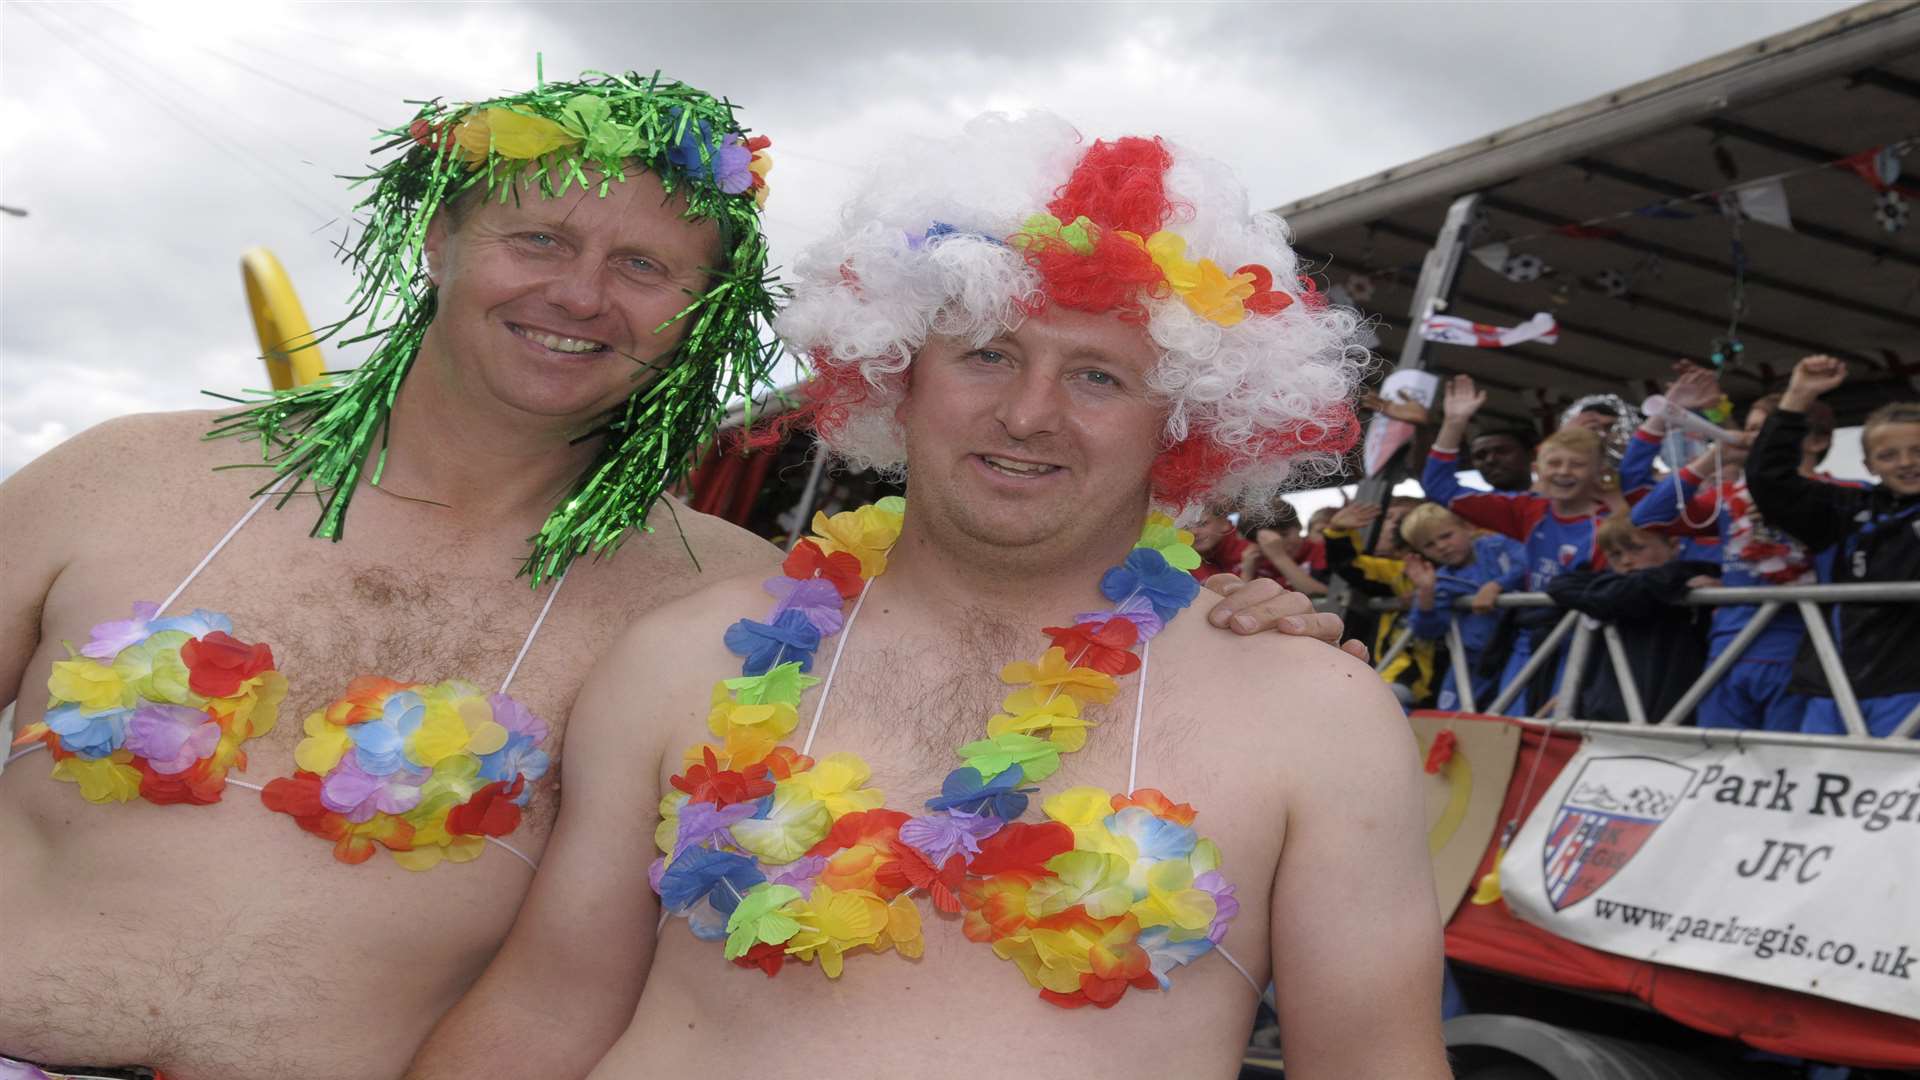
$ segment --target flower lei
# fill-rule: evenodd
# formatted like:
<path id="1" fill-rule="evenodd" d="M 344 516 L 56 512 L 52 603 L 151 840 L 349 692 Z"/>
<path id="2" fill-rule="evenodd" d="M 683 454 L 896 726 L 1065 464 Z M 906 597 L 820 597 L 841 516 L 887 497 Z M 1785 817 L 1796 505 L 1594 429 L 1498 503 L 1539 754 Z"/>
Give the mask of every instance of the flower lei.
<path id="1" fill-rule="evenodd" d="M 97 805 L 143 798 L 155 804 L 210 804 L 221 800 L 230 768 L 247 766 L 242 744 L 273 729 L 287 687 L 268 646 L 236 640 L 228 615 L 197 609 L 188 615 L 158 618 L 158 604 L 137 602 L 130 618 L 95 625 L 86 644 L 53 664 L 48 683 L 50 702 L 44 720 L 25 726 L 13 743 L 17 747 L 41 742 L 54 757 L 53 778 L 78 784 L 82 797 Z"/>
<path id="2" fill-rule="evenodd" d="M 351 681 L 344 696 L 304 720 L 305 737 L 295 749 L 295 776 L 269 781 L 261 795 L 267 809 L 291 815 L 303 830 L 334 842 L 334 858 L 353 865 L 367 861 L 380 845 L 404 868 L 422 872 L 443 861 L 466 862 L 478 857 L 488 838 L 506 836 L 518 827 L 533 784 L 547 772 L 551 761 L 542 747 L 550 731 L 545 723 L 508 695 L 488 693 L 461 679 L 421 685 L 364 675 Z"/>
<path id="3" fill-rule="evenodd" d="M 1127 230 L 1115 230 L 1113 234 L 1146 252 L 1162 273 L 1164 284 L 1197 314 L 1221 326 L 1236 326 L 1250 314 L 1277 315 L 1293 303 L 1293 296 L 1273 289 L 1272 271 L 1258 264 L 1242 265 L 1230 275 L 1208 258 L 1194 261 L 1187 258 L 1187 240 L 1176 233 L 1163 229 L 1145 237 Z M 1012 247 L 1023 251 L 1039 244 L 1058 243 L 1081 255 L 1093 255 L 1103 230 L 1084 215 L 1064 224 L 1055 215 L 1042 212 L 1030 216 L 1011 240 Z M 1311 282 L 1302 278 L 1302 288 L 1311 289 Z"/>
<path id="4" fill-rule="evenodd" d="M 839 977 L 845 953 L 862 948 L 922 955 L 921 917 L 910 894 L 925 892 L 938 912 L 961 915 L 964 935 L 1013 962 L 1045 1001 L 1064 1007 L 1113 1006 L 1129 988 L 1167 989 L 1171 970 L 1200 958 L 1221 940 L 1239 905 L 1219 869 L 1219 849 L 1191 828 L 1196 811 L 1150 788 L 1119 795 L 1086 785 L 1042 799 L 1043 823 L 1020 823 L 1034 786 L 1058 770 L 1061 755 L 1083 747 L 1091 721 L 1082 709 L 1114 699 L 1117 678 L 1139 668 L 1135 642 L 1152 637 L 1197 595 L 1198 583 L 1175 564 L 1190 561 L 1192 536 L 1160 514 L 1150 516 L 1140 544 L 1099 582 L 1112 609 L 1078 615 L 1072 626 L 1044 628 L 1053 645 L 1035 662 L 1009 664 L 1000 677 L 1016 688 L 987 723 L 986 738 L 959 747 L 961 761 L 921 817 L 885 808 L 864 761 L 849 752 L 812 759 L 779 742 L 794 730 L 816 650 L 844 625 L 843 606 L 881 573 L 900 530 L 905 503 L 891 497 L 857 510 L 813 519 L 814 536 L 798 544 L 766 589 L 777 598 L 769 621 L 740 620 L 726 631 L 727 648 L 744 658 L 743 675 L 715 685 L 708 724 L 718 742 L 693 746 L 661 805 L 651 880 L 667 911 L 685 917 L 697 938 L 724 941 L 725 958 L 774 976 L 788 957 L 817 962 L 828 977 Z"/>

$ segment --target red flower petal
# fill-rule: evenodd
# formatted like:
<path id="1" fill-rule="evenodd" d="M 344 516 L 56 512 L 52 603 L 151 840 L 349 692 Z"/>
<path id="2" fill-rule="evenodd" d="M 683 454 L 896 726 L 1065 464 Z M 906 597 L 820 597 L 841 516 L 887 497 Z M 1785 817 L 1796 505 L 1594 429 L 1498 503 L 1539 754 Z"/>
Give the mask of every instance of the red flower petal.
<path id="1" fill-rule="evenodd" d="M 784 945 L 756 942 L 746 953 L 732 961 L 736 965 L 745 968 L 759 967 L 770 978 L 776 975 L 782 968 L 786 954 Z"/>
<path id="2" fill-rule="evenodd" d="M 1043 864 L 1053 856 L 1072 850 L 1075 842 L 1072 830 L 1066 825 L 1056 822 L 1029 824 L 1016 822 L 1009 824 L 980 844 L 981 849 L 970 863 L 970 870 L 974 875 L 989 876 L 1010 871 L 1043 872 Z"/>
<path id="3" fill-rule="evenodd" d="M 799 542 L 783 563 L 783 572 L 789 577 L 802 580 L 818 577 L 829 581 L 844 598 L 851 599 L 858 595 L 863 586 L 858 558 L 849 553 L 838 551 L 828 555 L 810 538 Z"/>
<path id="4" fill-rule="evenodd" d="M 807 855 L 830 856 L 842 850 L 863 842 L 875 846 L 875 840 L 890 843 L 897 838 L 899 828 L 911 817 L 903 812 L 881 808 L 873 810 L 848 813 L 835 822 L 827 835 L 806 852 Z"/>
<path id="5" fill-rule="evenodd" d="M 1047 627 L 1042 629 L 1055 646 L 1061 648 L 1074 666 L 1096 670 L 1112 676 L 1121 676 L 1137 670 L 1140 662 L 1131 650 L 1137 639 L 1137 626 L 1130 620 L 1119 618 L 1096 624 L 1080 624 L 1070 627 Z"/>
<path id="6" fill-rule="evenodd" d="M 505 836 L 517 829 L 522 817 L 522 808 L 513 801 L 526 788 L 524 775 L 515 777 L 510 786 L 507 781 L 496 781 L 483 786 L 465 803 L 450 810 L 446 820 L 447 831 L 452 835 L 487 836 Z"/>

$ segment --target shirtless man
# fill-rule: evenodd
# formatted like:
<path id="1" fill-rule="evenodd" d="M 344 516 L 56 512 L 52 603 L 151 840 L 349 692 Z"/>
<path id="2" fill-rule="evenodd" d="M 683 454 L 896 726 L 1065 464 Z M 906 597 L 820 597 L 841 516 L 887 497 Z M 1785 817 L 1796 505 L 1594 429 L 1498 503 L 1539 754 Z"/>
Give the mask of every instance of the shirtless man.
<path id="1" fill-rule="evenodd" d="M 194 575 L 264 482 L 260 455 L 241 440 L 202 441 L 213 413 L 151 415 L 115 420 L 62 445 L 0 485 L 0 701 L 17 699 L 16 727 L 30 739 L 0 778 L 0 1057 L 45 1062 L 53 1073 L 144 1077 L 148 1065 L 176 1080 L 356 1080 L 397 1075 L 427 1030 L 483 968 L 507 932 L 532 874 L 515 853 L 539 860 L 559 801 L 558 772 L 520 754 L 524 821 L 466 777 L 472 832 L 404 837 L 384 810 L 355 827 L 384 837 L 308 835 L 356 824 L 315 805 L 303 820 L 264 807 L 261 786 L 296 794 L 303 723 L 366 674 L 426 683 L 462 677 L 492 692 L 520 659 L 509 693 L 550 728 L 544 749 L 558 760 L 563 721 L 592 662 L 630 621 L 719 577 L 778 566 L 780 553 L 738 529 L 670 502 L 613 556 L 575 561 L 556 601 L 550 576 L 589 541 L 637 528 L 698 438 L 763 362 L 753 319 L 767 307 L 750 165 L 726 106 L 687 87 L 591 79 L 489 104 L 524 110 L 520 117 L 429 107 L 375 197 L 410 183 L 414 201 L 375 207 L 376 223 L 396 230 L 432 209 L 417 196 L 442 154 L 486 158 L 490 123 L 496 175 L 520 176 L 528 151 L 581 160 L 591 182 L 612 153 L 626 180 L 548 197 L 535 183 L 504 203 L 470 188 L 426 233 L 427 266 L 389 265 L 374 294 L 421 296 L 418 351 L 395 333 L 355 376 L 297 401 L 324 407 L 388 378 L 398 385 L 378 486 L 347 471 L 352 523 L 336 543 L 312 543 L 313 477 L 285 510 L 256 514 Z M 157 601 L 192 576 L 160 617 L 223 611 L 241 643 L 265 643 L 288 685 L 276 726 L 243 743 L 247 761 L 218 770 L 218 751 L 177 774 L 158 771 L 153 718 L 78 706 L 55 717 L 78 744 L 127 756 L 63 752 L 58 769 L 109 803 L 92 806 L 75 783 L 56 782 L 44 732 L 50 674 L 104 622 L 124 619 L 135 600 Z M 676 426 L 647 421 L 580 442 L 634 402 L 682 408 Z M 753 281 L 740 306 L 688 306 L 718 273 Z M 676 105 L 707 126 L 708 147 L 660 141 Z M 551 535 L 539 590 L 514 577 L 543 522 Z M 1306 613 L 1283 598 L 1244 612 L 1261 625 Z M 574 485 L 602 466 L 630 471 L 582 496 Z M 191 787 L 185 804 L 161 805 L 120 785 L 128 775 L 163 799 Z M 345 411 L 346 429 L 368 420 L 379 453 L 380 417 Z M 734 318 L 734 336 L 722 340 L 710 315 Z M 319 444 L 287 430 L 294 455 Z M 654 394 L 675 372 L 700 378 Z M 127 746 L 149 750 L 144 776 Z M 566 531 L 583 518 L 600 532 Z"/>
<path id="2" fill-rule="evenodd" d="M 1276 484 L 1351 445 L 1352 317 L 1302 290 L 1277 222 L 1246 216 L 1244 191 L 1221 167 L 1149 138 L 1088 145 L 1058 120 L 983 118 L 958 142 L 905 149 L 801 264 L 804 283 L 778 328 L 815 362 L 821 437 L 850 461 L 906 468 L 909 501 L 815 521 L 816 537 L 773 583 L 751 573 L 658 609 L 624 635 L 582 690 L 568 747 L 569 792 L 544 864 L 506 945 L 471 994 L 434 1031 L 409 1076 L 442 1080 L 501 1067 L 538 1076 L 1233 1077 L 1262 985 L 1275 980 L 1289 1077 L 1447 1077 L 1439 1030 L 1440 930 L 1427 869 L 1414 742 L 1391 696 L 1361 663 L 1304 642 L 1260 650 L 1181 614 L 1192 535 L 1143 525 L 1150 506 L 1266 505 Z M 1117 603 L 1082 627 L 1108 643 L 1096 661 L 1085 642 L 1021 668 L 1080 613 Z"/>

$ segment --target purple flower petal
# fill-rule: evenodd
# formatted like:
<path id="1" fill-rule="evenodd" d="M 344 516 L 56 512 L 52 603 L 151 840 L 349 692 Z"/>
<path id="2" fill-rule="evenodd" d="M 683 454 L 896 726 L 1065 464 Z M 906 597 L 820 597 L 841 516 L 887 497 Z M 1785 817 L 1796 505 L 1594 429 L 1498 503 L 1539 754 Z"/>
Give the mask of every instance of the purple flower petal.
<path id="1" fill-rule="evenodd" d="M 536 745 L 543 744 L 549 733 L 548 725 L 530 710 L 509 695 L 495 693 L 488 695 L 493 720 L 514 733 L 529 736 Z"/>
<path id="2" fill-rule="evenodd" d="M 146 759 L 156 772 L 172 776 L 183 771 L 214 751 L 220 736 L 219 726 L 204 711 L 184 706 L 145 702 L 134 711 L 127 724 L 126 748 Z"/>
<path id="3" fill-rule="evenodd" d="M 752 817 L 757 809 L 757 802 L 738 803 L 719 809 L 712 802 L 690 802 L 682 807 L 679 814 L 679 825 L 674 848 L 674 857 L 678 858 L 688 847 L 704 844 L 737 822 Z M 731 847 L 731 835 L 726 838 Z"/>
<path id="4" fill-rule="evenodd" d="M 327 808 L 342 814 L 355 823 L 365 823 L 377 812 L 396 814 L 403 813 L 418 805 L 421 797 L 420 785 L 431 775 L 428 770 L 403 768 L 385 776 L 374 776 L 361 768 L 354 755 L 346 755 L 322 782 L 320 800 Z"/>
<path id="5" fill-rule="evenodd" d="M 744 146 L 741 136 L 728 132 L 723 138 L 721 147 L 712 155 L 716 186 L 724 193 L 736 195 L 751 188 L 753 176 L 749 167 L 753 153 Z"/>
<path id="6" fill-rule="evenodd" d="M 837 634 L 844 624 L 843 599 L 835 586 L 829 581 L 819 578 L 800 580 L 782 576 L 768 579 L 763 586 L 777 601 L 771 613 L 773 619 L 790 610 L 802 613 L 822 636 Z"/>
<path id="7" fill-rule="evenodd" d="M 1154 609 L 1152 604 L 1146 597 L 1137 595 L 1119 604 L 1116 608 L 1104 611 L 1081 613 L 1075 616 L 1075 623 L 1105 622 L 1117 617 L 1127 619 L 1135 624 L 1142 639 L 1151 639 L 1164 629 L 1165 622 Z"/>
<path id="8" fill-rule="evenodd" d="M 1207 939 L 1217 945 L 1226 937 L 1229 922 L 1237 915 L 1240 905 L 1235 895 L 1236 887 L 1228 882 L 1219 871 L 1210 871 L 1195 878 L 1193 887 L 1213 895 L 1216 905 L 1216 916 L 1209 929 Z"/>
<path id="9" fill-rule="evenodd" d="M 917 849 L 935 866 L 941 866 L 953 855 L 961 853 L 969 858 L 980 851 L 979 842 L 997 833 L 1005 824 L 1004 820 L 990 816 L 970 814 L 955 808 L 946 812 L 911 819 L 901 826 L 899 834 L 902 841 Z"/>
<path id="10" fill-rule="evenodd" d="M 809 855 L 803 856 L 787 866 L 780 874 L 768 876 L 768 880 L 774 884 L 791 886 L 799 889 L 803 894 L 809 892 L 814 879 L 827 867 L 829 860 L 824 856 Z"/>
<path id="11" fill-rule="evenodd" d="M 141 601 L 133 603 L 131 619 L 104 622 L 92 627 L 90 639 L 80 650 L 81 655 L 110 662 L 120 651 L 145 639 L 149 634 L 149 624 L 158 613 L 158 604 Z"/>

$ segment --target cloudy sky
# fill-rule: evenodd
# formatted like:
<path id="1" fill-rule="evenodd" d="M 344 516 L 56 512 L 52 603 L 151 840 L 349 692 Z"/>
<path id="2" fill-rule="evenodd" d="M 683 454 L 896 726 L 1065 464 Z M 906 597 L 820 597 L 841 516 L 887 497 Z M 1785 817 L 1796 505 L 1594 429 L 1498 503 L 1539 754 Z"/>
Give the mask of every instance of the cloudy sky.
<path id="1" fill-rule="evenodd" d="M 663 71 L 732 98 L 749 126 L 775 139 L 769 228 L 781 263 L 822 232 L 856 171 L 904 133 L 947 133 L 979 111 L 1050 107 L 1091 135 L 1160 132 L 1239 166 L 1258 204 L 1274 206 L 1832 13 L 1841 3 L 813 4 L 303 4 L 302 3 L 0 4 L 0 203 L 28 214 L 0 216 L 0 476 L 85 427 L 126 412 L 204 406 L 199 390 L 264 386 L 236 263 L 243 249 L 264 244 L 283 260 L 316 324 L 335 314 L 351 283 L 330 257 L 353 199 L 337 176 L 361 170 L 377 130 L 406 122 L 412 98 L 468 100 L 531 85 L 536 51 L 556 78 L 585 69 Z"/>

